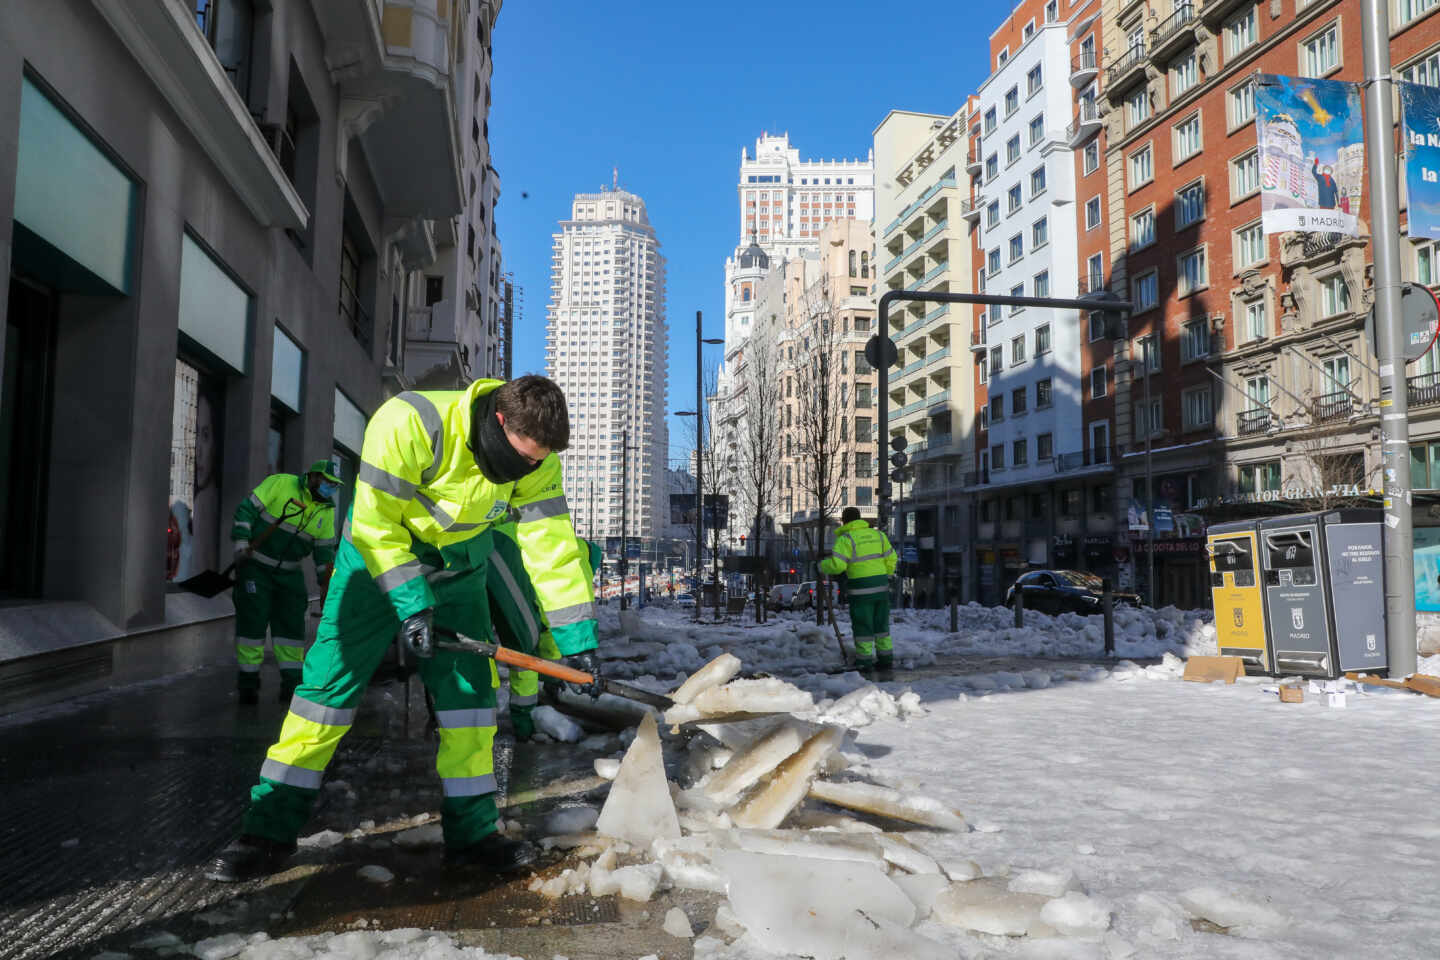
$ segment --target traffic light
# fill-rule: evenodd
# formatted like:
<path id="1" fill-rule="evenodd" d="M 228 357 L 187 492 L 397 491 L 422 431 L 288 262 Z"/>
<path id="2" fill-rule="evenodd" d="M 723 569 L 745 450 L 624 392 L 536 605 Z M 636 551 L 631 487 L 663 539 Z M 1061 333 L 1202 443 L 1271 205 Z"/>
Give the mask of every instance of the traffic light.
<path id="1" fill-rule="evenodd" d="M 902 434 L 891 437 L 890 444 L 893 451 L 889 459 L 892 466 L 897 468 L 890 473 L 891 480 L 897 483 L 902 482 L 904 475 L 903 469 L 909 461 L 905 450 L 907 442 Z"/>

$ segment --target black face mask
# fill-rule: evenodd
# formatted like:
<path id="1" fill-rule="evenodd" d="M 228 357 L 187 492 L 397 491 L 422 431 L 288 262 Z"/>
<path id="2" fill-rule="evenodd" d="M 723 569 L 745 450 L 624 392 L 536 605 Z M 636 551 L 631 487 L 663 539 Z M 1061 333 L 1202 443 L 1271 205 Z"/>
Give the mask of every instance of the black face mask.
<path id="1" fill-rule="evenodd" d="M 514 449 L 497 418 L 494 392 L 479 397 L 472 411 L 472 427 L 470 445 L 477 466 L 486 479 L 495 484 L 514 483 L 539 467 Z"/>

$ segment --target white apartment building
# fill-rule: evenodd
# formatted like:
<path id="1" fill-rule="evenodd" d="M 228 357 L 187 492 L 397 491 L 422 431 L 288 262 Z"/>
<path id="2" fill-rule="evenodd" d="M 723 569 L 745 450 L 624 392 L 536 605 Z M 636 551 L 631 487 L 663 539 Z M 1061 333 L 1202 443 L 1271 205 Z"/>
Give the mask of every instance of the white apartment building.
<path id="1" fill-rule="evenodd" d="M 975 288 L 1004 296 L 1076 296 L 1078 280 L 1074 209 L 1074 162 L 1064 134 L 1073 117 L 1072 92 L 1068 84 L 1070 58 L 1065 22 L 1045 22 L 1001 62 L 979 90 L 977 114 L 970 120 L 979 175 L 972 215 L 979 220 Z M 977 328 L 985 345 L 988 403 L 981 412 L 980 482 L 989 490 L 1054 480 L 1061 456 L 1082 451 L 1080 342 L 1083 319 L 1079 312 L 1010 307 L 987 310 Z M 1044 543 L 1037 543 L 1038 561 L 1044 562 Z"/>
<path id="2" fill-rule="evenodd" d="M 668 337 L 665 315 L 665 264 L 642 198 L 619 188 L 574 197 L 570 216 L 553 236 L 551 294 L 547 314 L 547 372 L 565 391 L 571 410 L 571 447 L 561 455 L 571 512 L 580 534 L 598 537 L 655 537 L 668 522 L 665 478 L 668 444 L 666 388 Z"/>

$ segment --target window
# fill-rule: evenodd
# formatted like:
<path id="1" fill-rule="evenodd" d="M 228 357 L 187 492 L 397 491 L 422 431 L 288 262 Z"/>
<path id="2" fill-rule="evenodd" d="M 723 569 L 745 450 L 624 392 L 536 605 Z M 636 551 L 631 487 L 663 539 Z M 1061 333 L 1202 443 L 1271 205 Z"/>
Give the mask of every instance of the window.
<path id="1" fill-rule="evenodd" d="M 993 276 L 999 273 L 1001 266 L 1001 257 L 1000 250 L 997 248 L 988 252 L 987 263 L 989 275 Z"/>
<path id="2" fill-rule="evenodd" d="M 1130 219 L 1130 248 L 1132 252 L 1145 248 L 1155 242 L 1155 219 L 1153 206 L 1134 215 Z"/>
<path id="3" fill-rule="evenodd" d="M 1026 24 L 1023 30 L 1023 40 L 1027 41 L 1034 36 L 1035 30 L 1035 25 L 1033 20 Z"/>
<path id="4" fill-rule="evenodd" d="M 1126 97 L 1126 113 L 1128 129 L 1133 129 L 1149 119 L 1151 112 L 1149 93 L 1146 86 L 1143 85 Z"/>
<path id="5" fill-rule="evenodd" d="M 991 154 L 986 160 L 986 182 L 990 183 L 998 178 L 998 154 Z"/>
<path id="6" fill-rule="evenodd" d="M 1197 112 L 1176 125 L 1174 129 L 1174 160 L 1177 164 L 1199 152 L 1201 148 L 1201 127 L 1200 116 Z"/>
<path id="7" fill-rule="evenodd" d="M 1254 4 L 1247 4 L 1245 10 L 1228 21 L 1224 26 L 1225 53 L 1227 60 L 1236 56 L 1258 42 L 1258 21 Z"/>
<path id="8" fill-rule="evenodd" d="M 1098 195 L 1089 199 L 1085 205 L 1085 222 L 1087 231 L 1099 227 L 1101 220 L 1101 203 L 1100 198 Z"/>
<path id="9" fill-rule="evenodd" d="M 1105 338 L 1105 323 L 1103 315 L 1099 312 L 1091 312 L 1088 316 L 1088 338 L 1091 343 Z"/>
<path id="10" fill-rule="evenodd" d="M 1004 449 L 1003 445 L 992 445 L 990 450 L 991 458 L 991 469 L 995 471 L 999 471 L 1004 469 Z"/>
<path id="11" fill-rule="evenodd" d="M 1032 250 L 1040 248 L 1044 246 L 1048 243 L 1048 218 L 1042 217 L 1032 225 Z"/>
<path id="12" fill-rule="evenodd" d="M 1339 22 L 1332 22 L 1323 30 L 1301 44 L 1300 65 L 1302 76 L 1317 78 L 1325 75 L 1339 66 L 1340 60 L 1338 37 Z"/>
<path id="13" fill-rule="evenodd" d="M 1092 399 L 1104 398 L 1108 393 L 1108 368 L 1102 365 L 1091 369 L 1090 374 L 1090 393 Z"/>
<path id="14" fill-rule="evenodd" d="M 1135 428 L 1134 435 L 1137 440 L 1162 432 L 1164 428 L 1163 406 L 1160 398 L 1153 398 L 1148 405 L 1142 401 L 1135 405 Z"/>
<path id="15" fill-rule="evenodd" d="M 1007 194 L 1007 213 L 1012 214 L 1019 210 L 1022 202 L 1022 191 L 1020 185 L 1016 184 L 1010 188 Z"/>
<path id="16" fill-rule="evenodd" d="M 1178 259 L 1177 295 L 1184 297 L 1208 285 L 1208 274 L 1205 249 L 1201 247 L 1183 254 Z"/>
<path id="17" fill-rule="evenodd" d="M 1009 254 L 1009 262 L 1013 264 L 1023 257 L 1023 236 L 1018 234 L 1010 238 L 1008 250 Z"/>
<path id="18" fill-rule="evenodd" d="M 1039 143 L 1043 139 L 1044 125 L 1043 114 L 1035 116 L 1030 122 L 1029 125 L 1028 146 L 1033 146 Z"/>
<path id="19" fill-rule="evenodd" d="M 1260 492 L 1279 491 L 1281 487 L 1281 465 L 1279 460 L 1243 466 L 1239 467 L 1239 488 L 1241 493 L 1251 494 Z"/>
<path id="20" fill-rule="evenodd" d="M 1237 87 L 1230 90 L 1227 98 L 1228 108 L 1228 127 L 1232 130 L 1254 120 L 1256 115 L 1254 93 L 1255 89 L 1253 80 L 1244 83 Z"/>
<path id="21" fill-rule="evenodd" d="M 1265 338 L 1268 334 L 1269 328 L 1265 300 L 1258 300 L 1245 303 L 1243 309 L 1243 318 L 1239 335 L 1239 342 L 1243 343 Z"/>
<path id="22" fill-rule="evenodd" d="M 1027 412 L 1028 404 L 1028 395 L 1027 388 L 1022 387 L 1016 389 L 1011 392 L 1011 411 L 1012 415 L 1019 415 Z"/>
<path id="23" fill-rule="evenodd" d="M 1011 87 L 1005 95 L 1004 104 L 1006 116 L 1008 117 L 1018 110 L 1019 98 L 1018 87 Z"/>
<path id="24" fill-rule="evenodd" d="M 1235 266 L 1242 269 L 1263 262 L 1266 258 L 1266 246 L 1265 237 L 1260 222 L 1241 228 L 1235 232 Z"/>
<path id="25" fill-rule="evenodd" d="M 1181 346 L 1181 363 L 1202 358 L 1209 354 L 1210 347 L 1209 324 L 1208 320 L 1201 319 L 1185 324 L 1182 329 Z"/>
<path id="26" fill-rule="evenodd" d="M 1015 163 L 1020 159 L 1021 150 L 1020 138 L 1018 134 L 1008 139 L 1006 145 L 1006 149 L 1007 165 Z"/>
<path id="27" fill-rule="evenodd" d="M 1396 0 L 1395 12 L 1396 16 L 1392 23 L 1392 27 L 1408 23 L 1419 18 L 1440 4 L 1440 0 Z"/>
<path id="28" fill-rule="evenodd" d="M 1023 284 L 1019 284 L 1011 288 L 1010 296 L 1019 298 L 1024 296 L 1024 289 Z M 1011 315 L 1017 314 L 1023 310 L 1023 306 L 1013 305 L 1008 309 Z"/>
<path id="29" fill-rule="evenodd" d="M 1259 191 L 1259 167 L 1257 151 L 1251 151 L 1231 161 L 1231 202 L 1237 202 Z"/>
<path id="30" fill-rule="evenodd" d="M 1092 460 L 1096 463 L 1104 463 L 1109 461 L 1109 422 L 1101 422 L 1090 424 L 1090 443 L 1089 447 L 1092 453 Z M 1095 487 L 1095 503 L 1097 512 L 1106 512 L 1109 506 L 1110 498 L 1110 491 L 1108 487 Z"/>
<path id="31" fill-rule="evenodd" d="M 1044 378 L 1036 382 L 1036 405 L 1037 409 L 1044 409 L 1050 407 L 1052 403 L 1052 382 L 1051 378 Z"/>
<path id="32" fill-rule="evenodd" d="M 1044 11 L 1044 22 L 1048 24 L 1058 21 L 1058 0 L 1049 0 L 1045 6 Z M 1440 2 L 1440 0 L 1430 0 L 1430 2 Z"/>
<path id="33" fill-rule="evenodd" d="M 1053 435 L 1049 433 L 1038 434 L 1036 441 L 1036 447 L 1037 461 L 1050 461 L 1053 457 Z"/>
<path id="34" fill-rule="evenodd" d="M 1048 271 L 1043 271 L 1033 277 L 1033 295 L 1037 297 L 1048 297 L 1050 292 Z M 1040 352 L 1037 342 L 1037 354 Z M 1048 327 L 1046 327 L 1047 337 L 1048 341 Z"/>
<path id="35" fill-rule="evenodd" d="M 1246 379 L 1246 394 L 1250 402 L 1249 410 L 1259 410 L 1268 409 L 1270 392 L 1268 376 L 1259 376 Z"/>
<path id="36" fill-rule="evenodd" d="M 1437 52 L 1410 66 L 1401 71 L 1402 78 L 1409 82 L 1432 86 L 1440 86 L 1440 52 Z"/>
<path id="37" fill-rule="evenodd" d="M 986 228 L 993 228 L 999 225 L 1000 221 L 1000 205 L 998 201 L 993 201 L 987 205 L 986 212 Z"/>
<path id="38" fill-rule="evenodd" d="M 1177 98 L 1196 85 L 1198 78 L 1196 50 L 1192 49 L 1172 62 L 1169 69 L 1171 97 Z"/>
<path id="39" fill-rule="evenodd" d="M 1433 286 L 1440 282 L 1440 260 L 1437 260 L 1437 244 L 1433 241 L 1424 241 L 1416 244 L 1414 248 L 1415 258 L 1415 281 L 1428 286 Z"/>
<path id="40" fill-rule="evenodd" d="M 990 422 L 993 424 L 1004 420 L 1004 398 L 1002 394 L 991 398 L 989 402 L 989 406 Z"/>
<path id="41" fill-rule="evenodd" d="M 989 364 L 982 354 L 977 364 L 977 381 L 981 384 L 987 383 L 988 379 Z"/>
<path id="42" fill-rule="evenodd" d="M 1087 175 L 1093 172 L 1098 168 L 1099 152 L 1098 140 L 1093 140 L 1085 146 L 1083 153 L 1083 175 Z"/>
<path id="43" fill-rule="evenodd" d="M 1152 373 L 1161 371 L 1161 354 L 1154 333 L 1136 338 L 1134 342 L 1133 359 Z"/>
<path id="44" fill-rule="evenodd" d="M 1013 464 L 1016 468 L 1028 464 L 1028 444 L 1026 438 L 1017 439 L 1012 442 L 1012 456 Z"/>
<path id="45" fill-rule="evenodd" d="M 1323 315 L 1328 317 L 1349 311 L 1351 302 L 1349 288 L 1342 273 L 1335 273 L 1321 280 Z"/>
<path id="46" fill-rule="evenodd" d="M 984 132 L 987 136 L 995 131 L 997 124 L 997 116 L 995 108 L 992 107 L 985 112 L 983 117 L 984 127 Z"/>
<path id="47" fill-rule="evenodd" d="M 1129 158 L 1129 189 L 1133 190 L 1153 180 L 1153 162 L 1151 149 L 1148 145 L 1131 154 Z"/>
<path id="48" fill-rule="evenodd" d="M 1349 358 L 1343 355 L 1324 359 L 1322 363 L 1324 374 L 1323 390 L 1327 394 L 1347 392 L 1351 382 L 1349 371 Z"/>
<path id="49" fill-rule="evenodd" d="M 1040 195 L 1044 193 L 1046 189 L 1046 170 L 1043 165 L 1033 170 L 1030 176 L 1030 189 L 1032 198 Z"/>
<path id="50" fill-rule="evenodd" d="M 1175 230 L 1180 230 L 1200 220 L 1204 215 L 1204 187 L 1203 182 L 1197 181 L 1181 188 L 1176 195 Z"/>
<path id="51" fill-rule="evenodd" d="M 988 429 L 990 424 L 989 407 L 987 404 L 980 407 L 979 416 L 979 429 L 984 430 Z"/>
<path id="52" fill-rule="evenodd" d="M 991 348 L 990 353 L 989 374 L 993 377 L 1001 373 L 1003 369 L 1003 348 L 999 346 Z"/>
<path id="53" fill-rule="evenodd" d="M 1026 340 L 1023 335 L 1012 338 L 1011 343 L 1011 361 L 1012 367 L 1024 362 L 1026 358 Z"/>
<path id="54" fill-rule="evenodd" d="M 1088 291 L 1097 292 L 1104 288 L 1103 262 L 1103 254 L 1097 253 L 1089 257 L 1087 261 L 1087 272 L 1086 281 Z"/>
<path id="55" fill-rule="evenodd" d="M 1038 64 L 1027 73 L 1027 95 L 1033 95 L 1042 89 L 1042 67 Z"/>
<path id="56" fill-rule="evenodd" d="M 1182 429 L 1187 431 L 1199 429 L 1211 426 L 1213 422 L 1212 399 L 1212 391 L 1209 385 L 1183 391 L 1182 396 Z"/>

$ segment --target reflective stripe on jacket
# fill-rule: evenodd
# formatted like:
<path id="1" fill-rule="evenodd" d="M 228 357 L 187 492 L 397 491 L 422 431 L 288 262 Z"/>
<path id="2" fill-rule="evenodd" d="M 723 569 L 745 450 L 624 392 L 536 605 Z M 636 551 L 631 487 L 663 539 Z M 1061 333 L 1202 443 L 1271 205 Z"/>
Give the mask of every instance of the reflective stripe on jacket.
<path id="1" fill-rule="evenodd" d="M 427 579 L 450 576 L 482 566 L 489 552 L 490 539 L 481 535 L 515 515 L 515 537 L 542 610 L 550 624 L 561 652 L 568 655 L 596 647 L 594 593 L 568 512 L 558 455 L 551 453 L 539 467 L 516 483 L 494 484 L 481 475 L 469 446 L 475 400 L 503 385 L 499 380 L 480 380 L 463 391 L 405 392 L 384 403 L 367 424 L 351 515 L 344 530 L 401 620 L 436 603 Z"/>
<path id="2" fill-rule="evenodd" d="M 318 500 L 311 495 L 305 475 L 277 474 L 268 477 L 236 508 L 230 538 L 239 543 L 251 543 L 284 516 L 284 522 L 260 544 L 254 548 L 257 559 L 279 569 L 299 569 L 299 561 L 313 553 L 317 567 L 332 566 L 337 542 L 334 519 L 334 504 L 327 500 Z"/>
<path id="3" fill-rule="evenodd" d="M 828 576 L 837 576 L 843 573 L 847 579 L 847 595 L 852 597 L 870 592 L 882 592 L 888 588 L 888 579 L 897 567 L 896 554 L 886 535 L 882 531 L 872 528 L 863 518 L 841 526 L 837 531 L 831 556 L 821 560 L 820 571 Z"/>

